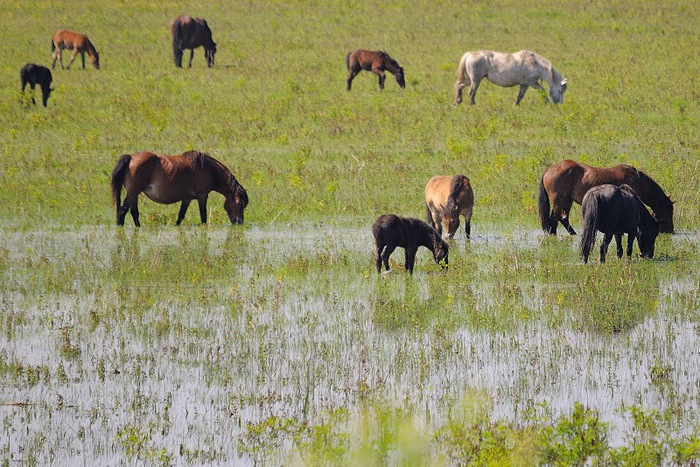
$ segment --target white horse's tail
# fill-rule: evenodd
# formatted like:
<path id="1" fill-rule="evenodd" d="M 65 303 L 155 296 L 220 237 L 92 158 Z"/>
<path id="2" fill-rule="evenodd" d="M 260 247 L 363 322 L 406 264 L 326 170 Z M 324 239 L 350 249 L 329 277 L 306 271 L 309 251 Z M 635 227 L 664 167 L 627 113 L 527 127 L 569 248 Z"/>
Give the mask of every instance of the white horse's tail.
<path id="1" fill-rule="evenodd" d="M 457 83 L 464 83 L 464 86 L 472 84 L 471 82 L 466 69 L 466 61 L 469 54 L 465 53 L 462 57 L 459 64 L 458 69 Z"/>

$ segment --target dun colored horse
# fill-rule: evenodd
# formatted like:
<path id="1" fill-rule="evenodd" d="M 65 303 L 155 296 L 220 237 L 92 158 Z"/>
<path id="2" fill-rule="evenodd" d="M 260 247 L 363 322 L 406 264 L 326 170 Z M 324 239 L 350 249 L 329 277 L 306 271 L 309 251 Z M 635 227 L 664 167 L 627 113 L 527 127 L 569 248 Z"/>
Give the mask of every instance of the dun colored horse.
<path id="1" fill-rule="evenodd" d="M 44 107 L 47 107 L 47 102 L 50 95 L 53 90 L 51 87 L 52 77 L 51 71 L 47 68 L 43 66 L 31 63 L 27 63 L 20 71 L 21 85 L 21 92 L 24 93 L 26 85 L 29 84 L 33 92 L 36 84 L 40 85 L 42 92 L 42 102 Z M 31 103 L 36 104 L 32 91 Z"/>
<path id="2" fill-rule="evenodd" d="M 56 61 L 59 60 L 63 70 L 62 52 L 64 49 L 73 50 L 70 61 L 65 69 L 69 70 L 78 53 L 81 53 L 82 66 L 85 70 L 85 53 L 87 53 L 93 66 L 99 70 L 99 55 L 95 48 L 86 35 L 76 32 L 61 29 L 56 32 L 53 37 L 51 46 L 53 54 L 53 61 L 52 68 L 55 68 Z"/>
<path id="3" fill-rule="evenodd" d="M 569 223 L 569 216 L 571 207 L 574 202 L 581 204 L 584 196 L 588 190 L 595 186 L 606 184 L 620 185 L 625 184 L 629 185 L 644 203 L 650 207 L 653 211 L 654 218 L 659 221 L 659 230 L 663 233 L 674 233 L 673 212 L 673 203 L 656 182 L 643 172 L 629 165 L 622 164 L 609 168 L 598 168 L 579 163 L 572 160 L 564 160 L 547 168 L 541 179 L 539 191 L 539 216 L 543 230 L 547 233 L 556 234 L 558 221 L 562 224 L 571 235 L 577 234 Z"/>
<path id="4" fill-rule="evenodd" d="M 622 240 L 622 234 L 628 234 L 626 256 L 631 257 L 634 239 L 637 238 L 642 257 L 653 258 L 655 242 L 659 232 L 656 220 L 650 215 L 645 206 L 631 187 L 625 184 L 619 186 L 608 184 L 603 184 L 590 189 L 583 198 L 582 206 L 583 234 L 581 238 L 581 254 L 586 264 L 595 242 L 596 231 L 604 232 L 604 239 L 600 248 L 600 263 L 604 262 L 608 247 L 614 235 L 617 248 L 617 257 L 621 258 L 623 253 Z"/>
<path id="5" fill-rule="evenodd" d="M 466 52 L 461 58 L 458 68 L 458 78 L 455 84 L 456 97 L 454 105 L 462 103 L 462 89 L 470 84 L 470 104 L 475 105 L 475 95 L 483 78 L 497 85 L 504 87 L 521 86 L 515 105 L 519 105 L 529 86 L 544 92 L 541 81 L 546 81 L 549 86 L 549 94 L 553 102 L 557 104 L 563 102 L 563 95 L 566 90 L 566 81 L 548 60 L 535 53 L 525 50 L 514 53 L 504 53 L 489 51 Z"/>
<path id="6" fill-rule="evenodd" d="M 212 33 L 205 19 L 201 18 L 193 18 L 189 16 L 179 16 L 170 22 L 170 27 L 172 39 L 172 45 L 175 65 L 182 68 L 182 58 L 184 53 L 184 49 L 190 49 L 190 56 L 188 67 L 191 67 L 194 54 L 194 49 L 203 46 L 205 51 L 205 57 L 208 67 L 213 67 L 215 54 L 217 50 L 216 45 L 212 38 Z"/>
<path id="7" fill-rule="evenodd" d="M 352 81 L 357 74 L 362 70 L 370 71 L 378 75 L 380 91 L 384 89 L 385 75 L 384 71 L 388 71 L 393 74 L 397 82 L 401 88 L 405 88 L 404 70 L 398 63 L 384 51 L 372 51 L 357 49 L 347 54 L 346 59 L 346 63 L 349 74 L 347 80 L 347 91 L 351 90 Z"/>
<path id="8" fill-rule="evenodd" d="M 453 177 L 442 175 L 436 175 L 429 180 L 425 188 L 425 199 L 427 223 L 437 230 L 439 234 L 443 234 L 443 226 L 447 233 L 447 238 L 452 239 L 459 226 L 459 216 L 463 215 L 465 219 L 465 232 L 468 239 L 471 231 L 470 221 L 472 214 L 474 199 L 473 191 L 468 178 L 460 174 Z"/>
<path id="9" fill-rule="evenodd" d="M 130 211 L 136 227 L 140 227 L 138 205 L 138 196 L 142 192 L 155 202 L 163 204 L 181 203 L 176 225 L 180 225 L 192 200 L 196 199 L 199 205 L 200 217 L 203 224 L 207 222 L 207 199 L 211 191 L 220 192 L 225 198 L 224 207 L 232 224 L 242 224 L 244 219 L 244 210 L 248 203 L 247 193 L 227 167 L 209 155 L 195 151 L 189 151 L 179 156 L 163 156 L 148 152 L 141 152 L 131 155 L 123 155 L 117 162 L 112 174 L 111 183 L 113 201 L 116 205 L 116 219 L 118 225 L 124 225 L 126 213 Z M 126 197 L 121 205 L 121 193 L 122 185 L 126 190 Z"/>
<path id="10" fill-rule="evenodd" d="M 379 217 L 373 225 L 372 230 L 375 241 L 377 258 L 376 262 L 377 272 L 381 273 L 382 262 L 388 272 L 389 270 L 388 259 L 397 246 L 405 249 L 405 269 L 412 275 L 417 250 L 421 245 L 427 248 L 432 252 L 436 262 L 447 269 L 448 263 L 448 246 L 442 239 L 439 233 L 433 228 L 419 219 L 399 217 L 393 214 L 387 214 Z"/>

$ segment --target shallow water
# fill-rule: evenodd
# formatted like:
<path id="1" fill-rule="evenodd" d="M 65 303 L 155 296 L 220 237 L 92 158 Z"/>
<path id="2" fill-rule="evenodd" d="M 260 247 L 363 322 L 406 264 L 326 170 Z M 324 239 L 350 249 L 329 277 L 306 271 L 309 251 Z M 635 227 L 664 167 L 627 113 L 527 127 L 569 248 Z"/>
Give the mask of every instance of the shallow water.
<path id="1" fill-rule="evenodd" d="M 579 267 L 576 238 L 545 238 L 538 231 L 477 233 L 469 242 L 461 236 L 451 243 L 451 263 L 456 269 L 472 255 L 482 255 L 480 282 L 467 283 L 468 297 L 455 296 L 448 308 L 435 310 L 431 302 L 440 292 L 440 282 L 454 280 L 437 270 L 428 251 L 421 251 L 413 278 L 399 269 L 404 257 L 397 250 L 393 273 L 379 276 L 374 269 L 370 229 L 337 225 L 277 225 L 267 226 L 118 229 L 93 227 L 77 231 L 4 232 L 0 245 L 3 279 L 8 285 L 0 295 L 2 308 L 0 416 L 8 427 L 0 453 L 15 460 L 112 463 L 125 457 L 127 428 L 138 427 L 147 447 L 176 456 L 187 450 L 196 462 L 253 461 L 237 451 L 236 440 L 245 436 L 245 426 L 275 416 L 314 421 L 337 406 L 356 411 L 368 394 L 411 409 L 428 427 L 440 426 L 453 403 L 474 389 L 486 390 L 493 401 L 493 417 L 522 422 L 528 411 L 546 402 L 556 414 L 568 413 L 576 401 L 600 411 L 601 418 L 613 426 L 611 444 L 622 444 L 630 422 L 622 409 L 630 405 L 679 413 L 675 436 L 694 429 L 700 392 L 700 360 L 698 350 L 697 308 L 678 312 L 689 295 L 697 296 L 698 278 L 692 272 L 658 279 L 657 309 L 625 332 L 604 335 L 569 323 L 565 306 L 550 304 L 553 292 L 576 284 L 554 284 L 536 276 L 520 284 L 510 320 L 518 326 L 484 326 L 463 314 L 471 307 L 498 310 L 507 316 L 512 302 L 500 303 L 498 278 L 489 283 L 489 271 L 508 248 L 561 250 L 560 267 Z M 431 314 L 387 317 L 386 307 L 406 305 Z M 698 241 L 698 234 L 675 235 L 663 245 L 678 249 Z M 556 322 L 537 316 L 543 309 L 562 306 Z M 660 368 L 666 377 L 651 377 Z M 187 268 L 187 260 L 200 266 Z"/>

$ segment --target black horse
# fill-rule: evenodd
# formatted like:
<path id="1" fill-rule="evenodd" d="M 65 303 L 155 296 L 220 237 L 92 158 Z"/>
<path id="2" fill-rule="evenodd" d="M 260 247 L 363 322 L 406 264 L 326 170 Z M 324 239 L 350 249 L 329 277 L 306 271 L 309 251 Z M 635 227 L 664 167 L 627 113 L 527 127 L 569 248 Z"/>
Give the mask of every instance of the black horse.
<path id="1" fill-rule="evenodd" d="M 21 85 L 21 91 L 23 94 L 27 84 L 29 84 L 32 91 L 34 91 L 36 83 L 40 85 L 42 92 L 42 98 L 43 106 L 47 108 L 47 102 L 50 95 L 53 90 L 51 87 L 52 77 L 51 71 L 46 67 L 28 62 L 20 71 Z M 34 97 L 32 92 L 32 103 L 36 104 Z"/>
<path id="2" fill-rule="evenodd" d="M 637 238 L 642 257 L 653 258 L 655 242 L 659 232 L 658 222 L 652 216 L 631 187 L 625 184 L 618 186 L 610 184 L 604 184 L 591 188 L 582 199 L 583 234 L 581 240 L 581 254 L 586 264 L 595 242 L 596 231 L 604 232 L 604 239 L 600 249 L 600 262 L 604 262 L 609 244 L 615 235 L 618 259 L 622 257 L 623 252 L 622 243 L 622 234 L 628 234 L 626 255 L 631 258 L 634 239 Z"/>
<path id="3" fill-rule="evenodd" d="M 170 22 L 174 60 L 176 67 L 182 67 L 182 60 L 184 49 L 190 49 L 190 55 L 188 67 L 191 67 L 195 48 L 203 46 L 205 50 L 205 57 L 208 67 L 214 67 L 214 59 L 217 49 L 216 45 L 212 38 L 212 33 L 206 20 L 202 18 L 193 18 L 189 16 L 179 16 Z"/>
<path id="4" fill-rule="evenodd" d="M 381 273 L 382 261 L 388 272 L 389 268 L 388 259 L 397 246 L 405 249 L 405 269 L 412 275 L 417 249 L 421 246 L 428 248 L 433 254 L 435 261 L 447 269 L 448 261 L 448 246 L 437 231 L 426 223 L 418 219 L 401 217 L 391 214 L 386 214 L 379 217 L 373 225 L 372 230 L 374 236 L 377 252 L 376 266 L 378 273 Z"/>

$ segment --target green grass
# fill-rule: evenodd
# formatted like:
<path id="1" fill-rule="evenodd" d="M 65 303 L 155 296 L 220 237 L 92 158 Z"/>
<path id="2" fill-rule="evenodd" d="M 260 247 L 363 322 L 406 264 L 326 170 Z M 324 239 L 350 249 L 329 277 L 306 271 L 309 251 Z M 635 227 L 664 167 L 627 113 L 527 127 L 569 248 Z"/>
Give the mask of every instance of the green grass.
<path id="1" fill-rule="evenodd" d="M 263 462 L 318 464 L 399 462 L 421 464 L 478 463 L 685 462 L 698 457 L 697 406 L 698 269 L 699 187 L 699 64 L 688 54 L 697 44 L 698 10 L 693 2 L 543 2 L 344 2 L 335 0 L 313 5 L 306 2 L 86 2 L 1 2 L 3 56 L 0 62 L 0 258 L 0 415 L 4 426 L 0 452 L 3 462 L 48 463 L 56 459 L 108 463 L 117 459 L 151 464 Z M 577 237 L 540 235 L 535 201 L 540 177 L 547 166 L 566 157 L 604 167 L 625 161 L 647 172 L 674 198 L 677 234 L 658 237 L 655 261 L 640 260 L 581 263 Z M 220 195 L 210 196 L 210 225 L 201 227 L 195 210 L 176 228 L 177 206 L 160 206 L 141 197 L 142 229 L 116 228 L 108 178 L 119 155 L 144 150 L 176 155 L 190 148 L 206 152 L 228 165 L 251 196 L 244 226 L 230 227 Z M 459 173 L 469 176 L 476 196 L 471 242 L 460 233 L 450 244 L 450 269 L 443 274 L 424 249 L 419 253 L 414 276 L 405 275 L 401 250 L 392 256 L 392 274 L 376 275 L 370 227 L 377 215 L 390 212 L 423 218 L 423 186 L 432 175 Z M 563 105 L 546 105 L 533 89 L 516 108 L 517 91 L 483 83 L 474 106 L 451 107 L 457 62 L 466 49 L 540 52 L 569 80 Z M 51 66 L 50 37 L 60 27 L 86 32 L 100 52 L 101 69 L 53 70 L 55 89 L 45 110 L 19 94 L 19 70 L 27 61 Z M 190 70 L 173 67 L 168 22 L 182 12 L 207 18 L 218 46 L 215 67 L 208 70 L 200 48 Z M 345 54 L 355 48 L 385 49 L 405 68 L 407 87 L 401 90 L 390 75 L 381 94 L 375 76 L 363 71 L 346 92 Z M 573 207 L 572 224 L 580 230 L 580 207 Z"/>

